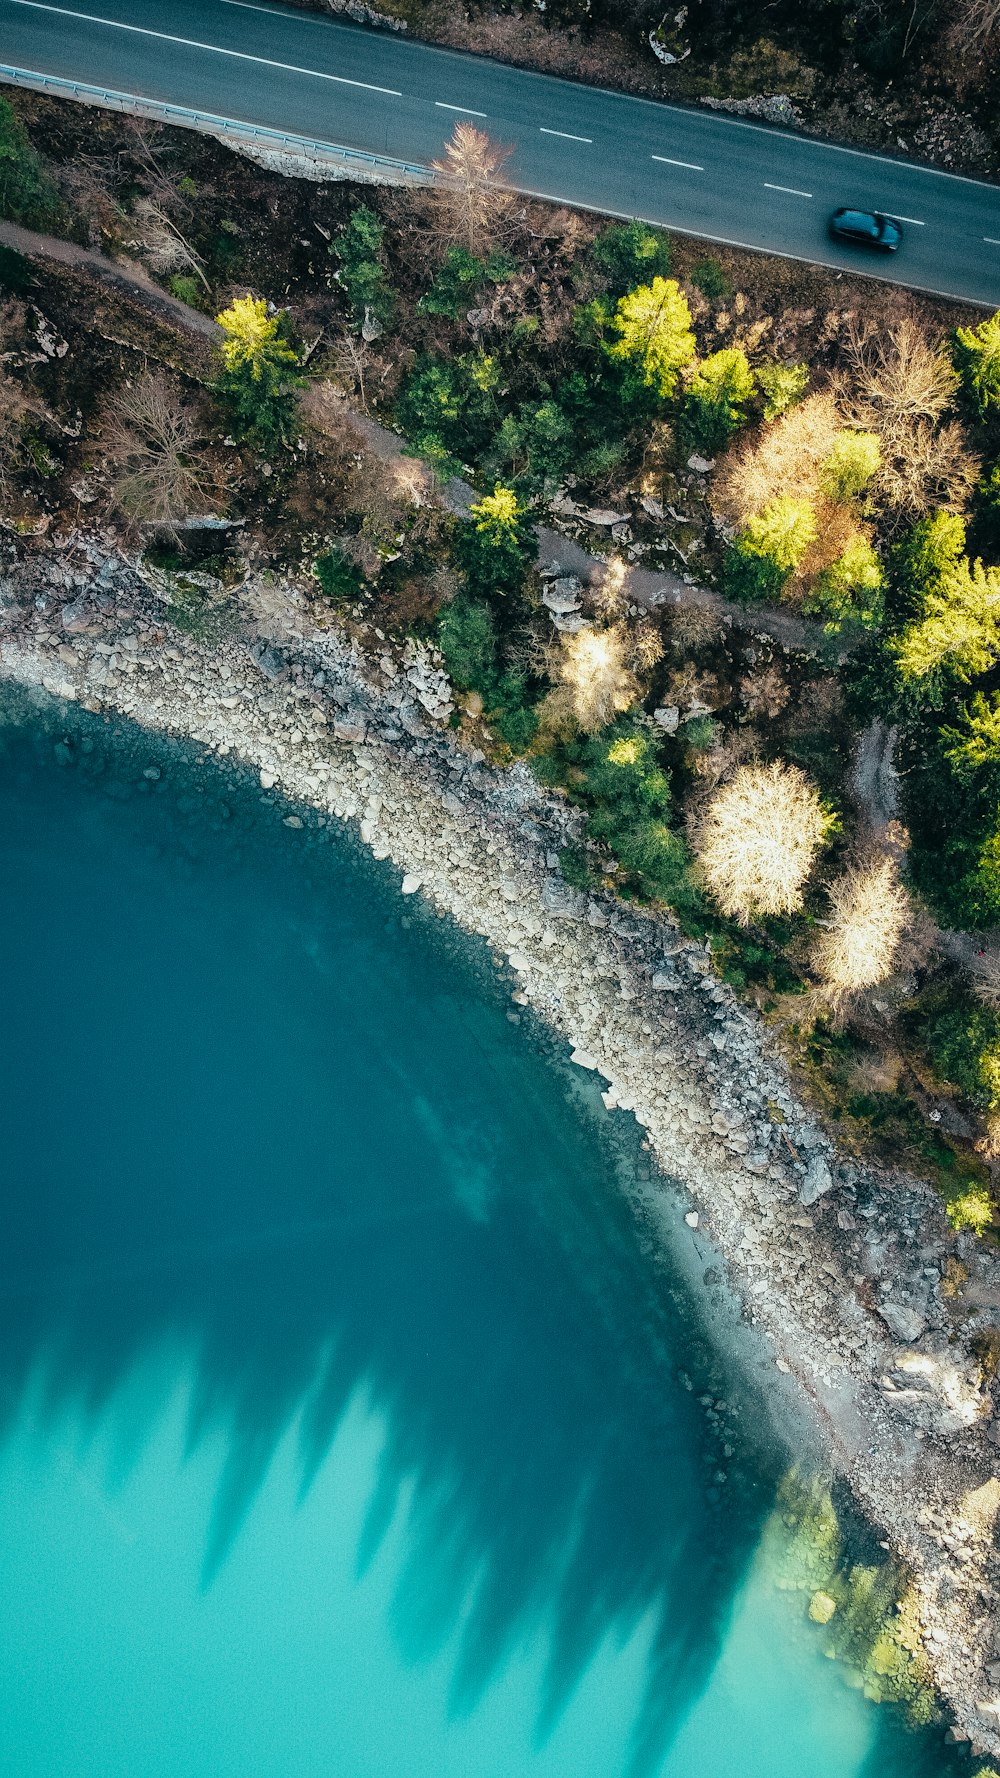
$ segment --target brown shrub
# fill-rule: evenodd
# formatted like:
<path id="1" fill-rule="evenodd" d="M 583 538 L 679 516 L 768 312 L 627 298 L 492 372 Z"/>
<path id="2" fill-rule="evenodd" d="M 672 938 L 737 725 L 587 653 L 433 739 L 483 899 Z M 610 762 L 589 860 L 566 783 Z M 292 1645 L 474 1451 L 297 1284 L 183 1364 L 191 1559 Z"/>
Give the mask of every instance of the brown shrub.
<path id="1" fill-rule="evenodd" d="M 767 720 L 774 720 L 787 705 L 791 695 L 790 688 L 779 666 L 773 661 L 746 674 L 739 682 L 740 696 L 750 717 L 762 717 Z"/>
<path id="2" fill-rule="evenodd" d="M 958 54 L 962 60 L 978 56 L 994 43 L 1000 30 L 1000 0 L 958 0 L 947 36 L 947 42 Z"/>

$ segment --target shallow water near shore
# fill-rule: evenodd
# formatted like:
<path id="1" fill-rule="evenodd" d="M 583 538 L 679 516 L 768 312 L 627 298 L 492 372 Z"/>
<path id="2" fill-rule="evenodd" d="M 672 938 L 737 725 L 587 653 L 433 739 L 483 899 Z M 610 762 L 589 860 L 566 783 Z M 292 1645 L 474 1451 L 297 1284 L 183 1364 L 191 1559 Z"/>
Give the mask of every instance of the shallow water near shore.
<path id="1" fill-rule="evenodd" d="M 942 1778 L 956 1769 L 936 1730 L 917 1736 L 846 1686 L 793 1601 L 773 1589 L 759 1546 L 788 1457 L 750 1372 L 721 1348 L 699 1294 L 649 1241 L 628 1193 L 650 1170 L 638 1130 L 603 1113 L 594 1081 L 559 1061 L 531 1021 L 511 1023 L 509 989 L 480 945 L 398 892 L 398 872 L 370 860 L 340 828 L 283 826 L 286 810 L 247 775 L 118 725 L 0 691 L 0 1022 L 4 1117 L 0 1210 L 0 1768 L 29 1778 L 792 1778 Z"/>

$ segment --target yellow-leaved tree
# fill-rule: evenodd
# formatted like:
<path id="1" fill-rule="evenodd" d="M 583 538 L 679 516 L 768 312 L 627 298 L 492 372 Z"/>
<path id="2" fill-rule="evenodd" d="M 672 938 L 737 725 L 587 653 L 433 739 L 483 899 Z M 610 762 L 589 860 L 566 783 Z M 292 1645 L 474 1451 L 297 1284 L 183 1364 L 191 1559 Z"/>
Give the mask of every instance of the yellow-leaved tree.
<path id="1" fill-rule="evenodd" d="M 239 428 L 265 445 L 276 444 L 286 432 L 294 406 L 294 393 L 303 380 L 298 376 L 299 354 L 286 336 L 288 311 L 269 312 L 266 301 L 248 295 L 238 298 L 215 318 L 224 335 L 220 348 L 222 370 L 219 385 Z"/>
<path id="2" fill-rule="evenodd" d="M 676 280 L 655 277 L 651 283 L 634 289 L 619 300 L 610 324 L 618 338 L 606 348 L 610 357 L 635 369 L 644 385 L 655 390 L 661 398 L 668 398 L 674 391 L 680 372 L 694 358 L 696 346 L 688 304 Z"/>
<path id="3" fill-rule="evenodd" d="M 964 557 L 946 566 L 935 583 L 924 593 L 922 617 L 902 630 L 893 647 L 902 677 L 911 681 L 927 681 L 943 673 L 965 683 L 990 669 L 1000 655 L 1000 567 L 985 568 L 980 560 L 971 563 Z"/>

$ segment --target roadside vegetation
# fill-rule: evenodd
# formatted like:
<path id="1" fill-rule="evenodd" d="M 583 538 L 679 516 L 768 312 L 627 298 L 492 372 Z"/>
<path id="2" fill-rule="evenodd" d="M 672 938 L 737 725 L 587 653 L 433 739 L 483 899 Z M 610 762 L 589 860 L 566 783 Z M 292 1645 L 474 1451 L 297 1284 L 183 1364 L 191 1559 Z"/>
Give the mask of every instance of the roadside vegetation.
<path id="1" fill-rule="evenodd" d="M 78 524 L 101 523 L 178 583 L 171 611 L 195 635 L 222 621 L 241 550 L 308 585 L 316 619 L 346 628 L 364 647 L 419 644 L 455 687 L 457 739 L 502 764 L 518 758 L 579 810 L 578 838 L 560 860 L 570 886 L 668 906 L 732 985 L 759 1004 L 848 1145 L 931 1174 L 957 1231 L 994 1238 L 1000 1139 L 1000 320 L 807 268 L 700 248 L 637 223 L 609 223 L 513 198 L 502 186 L 503 152 L 469 124 L 458 125 L 436 187 L 403 192 L 282 181 L 203 139 L 22 95 L 0 106 L 0 212 L 135 267 L 189 309 L 185 320 L 74 267 L 42 266 L 0 249 L 0 524 L 21 550 Z M 240 522 L 237 545 L 190 522 L 209 514 Z M 537 526 L 552 531 L 540 572 Z"/>

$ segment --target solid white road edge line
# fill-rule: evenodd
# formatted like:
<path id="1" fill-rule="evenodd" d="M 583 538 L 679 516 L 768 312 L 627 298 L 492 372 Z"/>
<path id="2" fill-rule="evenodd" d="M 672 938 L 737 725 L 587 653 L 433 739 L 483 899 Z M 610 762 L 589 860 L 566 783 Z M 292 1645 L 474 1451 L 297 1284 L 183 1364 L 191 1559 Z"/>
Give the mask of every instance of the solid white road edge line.
<path id="1" fill-rule="evenodd" d="M 368 83 L 270 59 L 260 56 L 157 31 L 111 19 L 46 4 L 41 0 L 8 0 L 8 3 L 84 22 L 88 22 L 184 47 L 189 47 L 231 58 L 373 92 L 387 96 L 403 97 L 402 93 L 395 89 L 387 89 Z"/>

